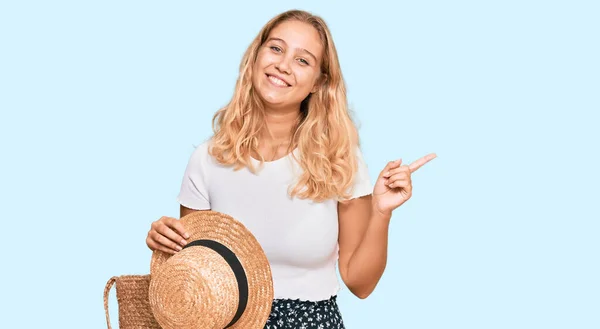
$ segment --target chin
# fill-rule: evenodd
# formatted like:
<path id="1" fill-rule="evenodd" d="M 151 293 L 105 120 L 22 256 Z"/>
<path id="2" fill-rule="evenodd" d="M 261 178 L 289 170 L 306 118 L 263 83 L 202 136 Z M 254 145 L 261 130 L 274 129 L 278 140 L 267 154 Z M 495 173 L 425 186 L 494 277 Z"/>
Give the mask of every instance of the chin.
<path id="1" fill-rule="evenodd" d="M 265 96 L 261 96 L 262 101 L 267 105 L 271 107 L 285 107 L 291 105 L 280 97 L 272 97 L 268 95 Z"/>
<path id="2" fill-rule="evenodd" d="M 260 87 L 257 91 L 258 94 L 260 99 L 266 104 L 270 106 L 277 106 L 279 107 L 288 105 L 289 102 L 286 97 L 283 97 L 277 93 L 269 90 L 261 90 Z"/>

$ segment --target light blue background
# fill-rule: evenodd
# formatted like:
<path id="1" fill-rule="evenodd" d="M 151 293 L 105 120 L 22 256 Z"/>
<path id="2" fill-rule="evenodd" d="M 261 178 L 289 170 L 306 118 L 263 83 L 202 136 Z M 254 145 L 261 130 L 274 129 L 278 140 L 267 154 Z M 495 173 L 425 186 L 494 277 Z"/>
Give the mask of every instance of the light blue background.
<path id="1" fill-rule="evenodd" d="M 106 328 L 102 296 L 105 283 L 112 275 L 148 273 L 151 253 L 144 243 L 151 222 L 163 215 L 178 216 L 176 197 L 184 168 L 194 147 L 210 135 L 211 115 L 230 98 L 243 52 L 264 23 L 279 12 L 293 8 L 307 9 L 322 16 L 329 24 L 336 43 L 371 175 L 375 177 L 387 162 L 399 157 L 410 162 L 432 151 L 439 156 L 413 175 L 414 197 L 395 212 L 390 234 L 388 267 L 376 291 L 364 301 L 343 290 L 339 300 L 347 328 L 600 328 L 600 296 L 598 184 L 598 112 L 600 108 L 600 9 L 597 1 L 371 1 L 358 3 L 307 1 L 214 2 L 176 1 L 3 1 L 0 5 L 0 108 L 2 247 L 0 309 L 3 328 Z M 114 288 L 110 303 L 113 327 L 117 326 L 117 308 Z"/>

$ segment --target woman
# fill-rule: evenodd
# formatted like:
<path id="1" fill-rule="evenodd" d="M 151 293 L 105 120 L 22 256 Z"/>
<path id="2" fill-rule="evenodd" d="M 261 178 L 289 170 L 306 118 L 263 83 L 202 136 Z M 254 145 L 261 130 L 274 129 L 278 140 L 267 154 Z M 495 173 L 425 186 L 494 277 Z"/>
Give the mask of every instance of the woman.
<path id="1" fill-rule="evenodd" d="M 387 237 L 392 211 L 411 197 L 411 173 L 436 156 L 432 153 L 410 165 L 402 165 L 400 161 L 392 161 L 384 168 L 373 186 L 359 148 L 357 130 L 348 113 L 344 83 L 335 47 L 329 29 L 322 19 L 303 11 L 288 11 L 274 18 L 264 26 L 244 55 L 233 97 L 229 104 L 216 113 L 213 121 L 214 135 L 194 151 L 186 168 L 179 196 L 181 217 L 195 211 L 210 209 L 228 214 L 239 219 L 253 232 L 267 254 L 273 273 L 275 300 L 265 328 L 343 328 L 343 322 L 336 303 L 336 296 L 339 288 L 335 267 L 338 263 L 342 280 L 352 293 L 360 298 L 366 298 L 374 289 L 384 271 L 387 255 Z M 147 240 L 149 249 L 174 253 L 182 249 L 187 235 L 176 218 L 163 217 L 152 224 Z"/>

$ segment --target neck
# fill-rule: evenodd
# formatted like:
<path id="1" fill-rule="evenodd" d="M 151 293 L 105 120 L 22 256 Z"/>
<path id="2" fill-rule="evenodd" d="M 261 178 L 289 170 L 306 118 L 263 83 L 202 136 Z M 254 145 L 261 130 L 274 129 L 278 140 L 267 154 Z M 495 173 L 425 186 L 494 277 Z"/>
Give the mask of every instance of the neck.
<path id="1" fill-rule="evenodd" d="M 263 140 L 268 143 L 278 143 L 286 141 L 289 141 L 292 135 L 292 128 L 296 125 L 300 110 L 299 108 L 279 109 L 265 108 L 265 121 L 267 129 L 263 132 L 262 137 Z"/>

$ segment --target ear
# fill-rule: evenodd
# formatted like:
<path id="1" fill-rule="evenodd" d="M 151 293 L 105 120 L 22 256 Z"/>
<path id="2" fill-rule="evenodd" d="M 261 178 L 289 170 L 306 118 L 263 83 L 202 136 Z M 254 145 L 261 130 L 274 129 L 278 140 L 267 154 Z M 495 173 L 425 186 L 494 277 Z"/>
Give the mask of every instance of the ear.
<path id="1" fill-rule="evenodd" d="M 323 73 L 321 73 L 319 77 L 315 83 L 312 90 L 311 89 L 311 93 L 315 93 L 316 92 L 326 83 L 327 79 L 327 74 Z"/>

